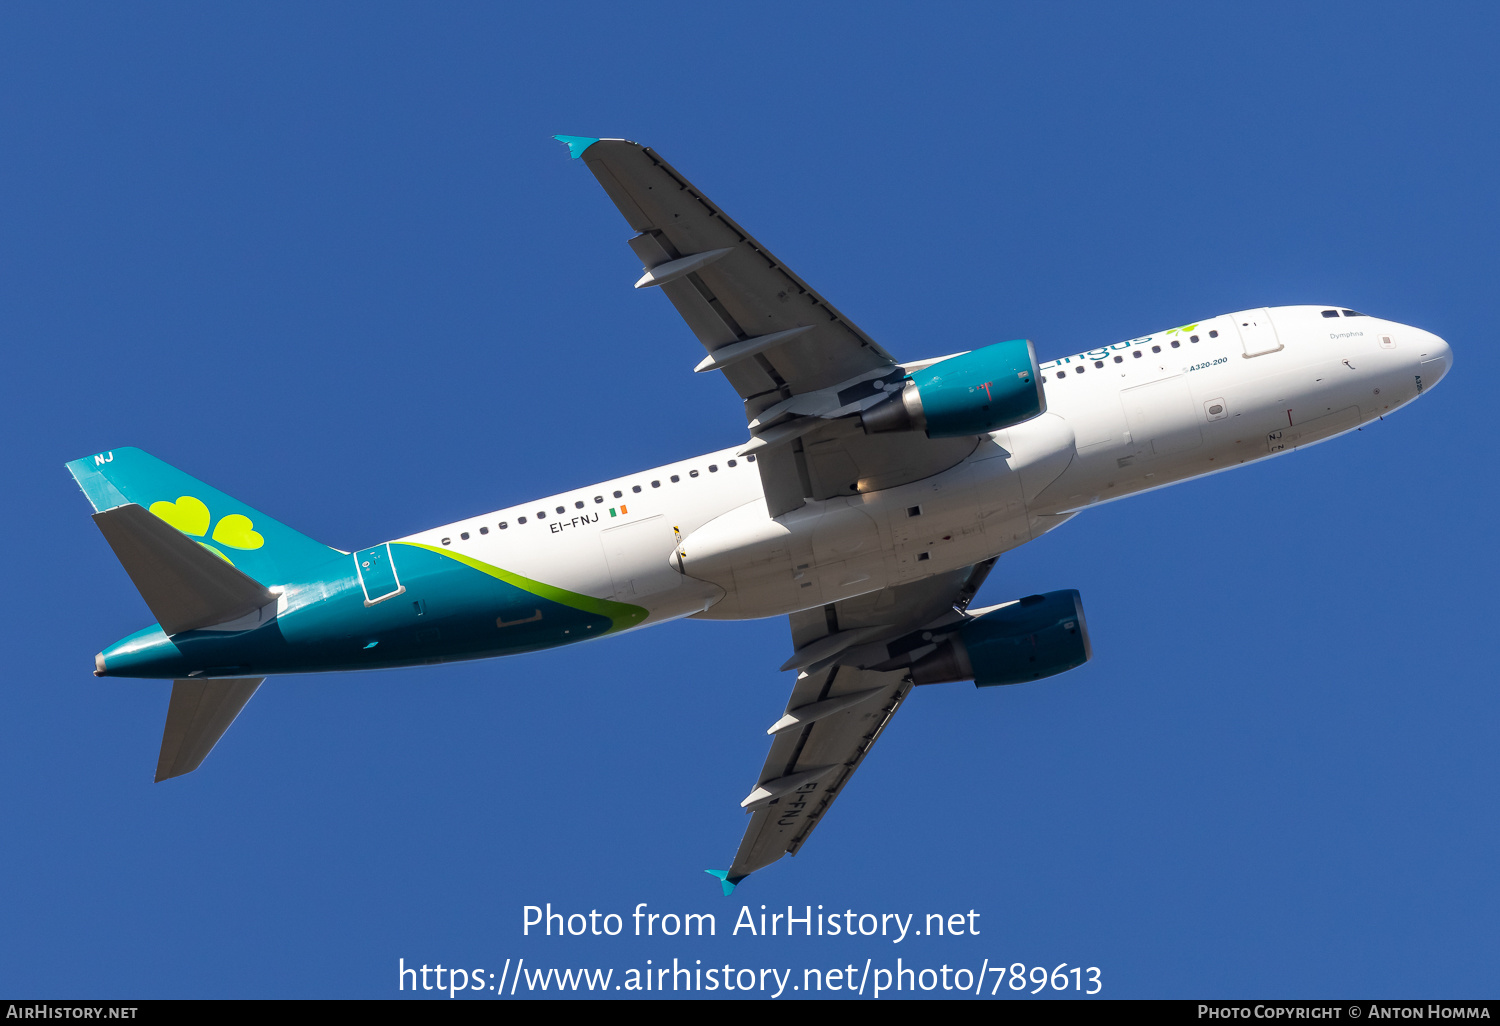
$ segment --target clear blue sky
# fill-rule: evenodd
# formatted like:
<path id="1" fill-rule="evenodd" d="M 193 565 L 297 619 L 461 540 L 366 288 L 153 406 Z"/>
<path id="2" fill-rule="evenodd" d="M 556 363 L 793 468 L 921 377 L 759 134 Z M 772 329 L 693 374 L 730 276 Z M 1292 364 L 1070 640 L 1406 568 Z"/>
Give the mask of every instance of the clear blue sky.
<path id="1" fill-rule="evenodd" d="M 1492 4 L 760 5 L 727 15 L 709 5 L 6 5 L 0 13 L 0 333 L 6 664 L 0 687 L 0 993 L 33 996 L 394 996 L 397 960 L 499 969 L 505 959 L 623 969 L 674 957 L 746 965 L 1047 963 L 1101 967 L 1107 996 L 1497 996 L 1495 547 L 1496 9 Z M 1073 586 L 1084 594 L 1096 658 L 1070 674 L 1022 688 L 922 688 L 801 854 L 755 876 L 727 901 L 701 870 L 728 864 L 744 824 L 740 810 L 790 686 L 785 622 L 680 623 L 548 654 L 396 672 L 271 679 L 197 774 L 151 784 L 169 684 L 92 678 L 92 653 L 150 621 L 62 464 L 101 449 L 136 444 L 325 542 L 347 549 L 741 440 L 744 418 L 725 382 L 689 372 L 702 351 L 662 296 L 637 293 L 626 224 L 551 133 L 629 137 L 653 146 L 886 348 L 910 359 L 1024 335 L 1045 359 L 1252 305 L 1333 302 L 1434 330 L 1452 343 L 1456 368 L 1439 389 L 1381 423 L 1312 450 L 1102 508 L 1000 561 L 980 602 Z M 563 910 L 717 912 L 722 934 L 742 903 L 923 914 L 979 910 L 981 937 L 937 941 L 523 939 L 521 907 L 550 901 Z"/>

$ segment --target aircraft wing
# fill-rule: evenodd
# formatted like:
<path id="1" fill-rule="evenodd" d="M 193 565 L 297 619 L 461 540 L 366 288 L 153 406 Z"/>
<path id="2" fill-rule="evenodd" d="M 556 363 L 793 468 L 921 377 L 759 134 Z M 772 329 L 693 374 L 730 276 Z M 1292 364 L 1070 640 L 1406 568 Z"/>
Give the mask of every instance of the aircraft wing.
<path id="1" fill-rule="evenodd" d="M 639 236 L 630 242 L 646 273 L 636 287 L 660 286 L 708 351 L 721 357 L 709 369 L 721 369 L 742 397 L 749 399 L 787 387 L 794 395 L 835 385 L 864 371 L 894 368 L 894 359 L 649 148 L 628 140 L 573 140 L 577 153 Z M 758 341 L 764 348 L 743 356 L 749 340 Z M 796 331 L 795 335 L 777 341 L 773 336 Z"/>
<path id="2" fill-rule="evenodd" d="M 795 653 L 786 666 L 800 669 L 783 717 L 769 729 L 774 739 L 756 785 L 742 803 L 752 817 L 730 869 L 711 873 L 722 880 L 727 895 L 742 878 L 788 854 L 796 854 L 841 792 L 912 689 L 907 668 L 882 668 L 921 641 L 921 630 L 957 621 L 993 566 L 993 559 L 971 567 L 789 616 Z"/>
<path id="3" fill-rule="evenodd" d="M 720 370 L 744 400 L 753 440 L 743 453 L 756 455 L 772 517 L 801 506 L 805 501 L 889 487 L 943 471 L 967 457 L 978 444 L 977 438 L 928 439 L 919 432 L 865 436 L 856 415 L 898 387 L 907 369 L 779 260 L 650 148 L 625 140 L 558 136 L 594 175 L 637 235 L 628 242 L 644 269 L 636 288 L 658 287 L 665 294 L 709 353 L 695 370 Z"/>

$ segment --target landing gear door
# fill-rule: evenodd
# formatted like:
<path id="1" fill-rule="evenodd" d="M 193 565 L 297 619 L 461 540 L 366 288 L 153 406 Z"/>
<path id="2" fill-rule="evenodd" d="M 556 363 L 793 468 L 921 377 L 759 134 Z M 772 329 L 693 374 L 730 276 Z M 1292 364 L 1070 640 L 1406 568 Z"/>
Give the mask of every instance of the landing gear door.
<path id="1" fill-rule="evenodd" d="M 1267 307 L 1254 310 L 1244 311 L 1233 315 L 1242 342 L 1243 356 L 1247 358 L 1263 355 L 1281 350 L 1283 346 L 1279 339 Z"/>
<path id="2" fill-rule="evenodd" d="M 364 606 L 369 606 L 404 593 L 406 589 L 400 582 L 394 564 L 389 543 L 358 552 L 354 555 L 357 571 L 365 596 Z"/>

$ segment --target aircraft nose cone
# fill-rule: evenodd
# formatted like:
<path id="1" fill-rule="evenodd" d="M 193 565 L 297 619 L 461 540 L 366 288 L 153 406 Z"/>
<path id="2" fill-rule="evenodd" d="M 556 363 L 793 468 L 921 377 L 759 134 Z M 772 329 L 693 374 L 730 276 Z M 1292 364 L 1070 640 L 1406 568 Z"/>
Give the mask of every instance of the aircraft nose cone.
<path id="1" fill-rule="evenodd" d="M 1424 332 L 1421 358 L 1420 371 L 1424 390 L 1433 386 L 1444 377 L 1452 366 L 1452 357 L 1451 348 L 1445 340 L 1435 334 Z"/>

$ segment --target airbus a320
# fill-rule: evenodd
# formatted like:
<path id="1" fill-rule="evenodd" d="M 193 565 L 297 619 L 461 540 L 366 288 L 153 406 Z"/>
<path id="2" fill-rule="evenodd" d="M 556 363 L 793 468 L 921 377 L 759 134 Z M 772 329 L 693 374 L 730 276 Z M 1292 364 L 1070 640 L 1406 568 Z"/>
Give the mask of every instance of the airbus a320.
<path id="1" fill-rule="evenodd" d="M 785 708 L 769 727 L 769 753 L 740 804 L 750 821 L 729 868 L 713 871 L 727 895 L 741 879 L 802 847 L 916 686 L 966 680 L 982 688 L 1036 681 L 1082 665 L 1092 654 L 1080 593 L 1064 589 L 973 609 L 972 601 L 1001 554 L 1043 536 L 1092 506 L 1320 443 L 1412 402 L 1440 381 L 1452 363 L 1448 344 L 1430 332 L 1332 304 L 1231 311 L 1041 364 L 1027 339 L 1001 340 L 958 354 L 897 360 L 650 149 L 630 141 L 558 136 L 605 190 L 635 234 L 628 242 L 642 269 L 636 288 L 662 291 L 706 350 L 695 371 L 721 375 L 742 400 L 749 433 L 745 443 L 483 514 L 348 553 L 317 542 L 136 448 L 107 450 L 67 464 L 96 511 L 93 518 L 158 621 L 95 656 L 96 675 L 174 680 L 156 771 L 158 782 L 196 769 L 268 675 L 401 667 L 521 653 L 580 642 L 675 619 L 787 618 L 791 637 L 779 669 L 797 673 Z"/>

